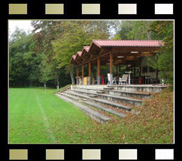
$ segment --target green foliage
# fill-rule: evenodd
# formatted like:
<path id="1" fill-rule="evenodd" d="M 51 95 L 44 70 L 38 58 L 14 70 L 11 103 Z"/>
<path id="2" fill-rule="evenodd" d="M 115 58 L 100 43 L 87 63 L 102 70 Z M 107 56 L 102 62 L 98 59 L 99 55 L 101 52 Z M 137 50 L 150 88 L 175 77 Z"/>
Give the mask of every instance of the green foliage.
<path id="1" fill-rule="evenodd" d="M 150 60 L 152 66 L 160 71 L 160 77 L 164 79 L 165 81 L 165 83 L 169 83 L 172 87 L 173 83 L 173 21 L 155 21 L 151 24 L 151 28 L 154 33 L 162 40 L 163 40 L 165 46 L 161 48 L 160 52 L 156 55 L 155 60 L 155 61 Z"/>
<path id="2" fill-rule="evenodd" d="M 117 22 L 113 21 L 33 21 L 32 24 L 34 27 L 34 34 L 33 39 L 35 42 L 34 52 L 38 53 L 44 53 L 47 65 L 47 67 L 41 68 L 42 75 L 40 75 L 41 79 L 39 80 L 43 81 L 46 76 L 42 73 L 51 73 L 47 76 L 51 79 L 49 80 L 54 80 L 55 84 L 58 85 L 64 81 L 67 83 L 70 83 L 68 76 L 68 72 L 72 72 L 69 74 L 73 77 L 72 75 L 74 67 L 69 64 L 72 55 L 83 48 L 84 45 L 89 45 L 93 39 L 107 39 L 110 35 L 110 30 L 116 26 Z M 63 80 L 59 81 L 62 76 L 68 81 Z M 64 83 L 60 86 L 65 85 Z M 49 72 L 48 69 L 46 69 L 49 68 Z"/>
<path id="3" fill-rule="evenodd" d="M 109 35 L 109 29 L 113 24 L 113 22 L 103 21 L 68 21 L 63 24 L 62 23 L 62 28 L 64 28 L 64 33 L 61 34 L 61 36 L 52 42 L 54 54 L 54 59 L 58 64 L 58 68 L 66 67 L 67 71 L 69 71 L 72 69 L 69 64 L 72 55 L 74 54 L 78 51 L 82 50 L 83 46 L 89 46 L 93 39 L 108 39 Z"/>
<path id="4" fill-rule="evenodd" d="M 128 35 L 129 39 L 145 40 L 152 39 L 152 35 L 150 29 L 150 27 L 151 21 L 136 21 L 135 23 L 134 21 L 134 26 L 133 26 L 131 31 L 130 31 Z"/>
<path id="5" fill-rule="evenodd" d="M 51 80 L 50 73 L 51 73 L 51 69 L 47 61 L 47 56 L 44 54 L 42 54 L 41 56 L 42 58 L 40 66 L 39 64 L 40 70 L 40 75 L 41 73 L 39 80 L 41 82 L 45 84 L 47 83 L 47 81 Z"/>
<path id="6" fill-rule="evenodd" d="M 35 53 L 31 51 L 31 49 L 33 42 L 31 38 L 32 38 L 32 35 L 27 35 L 25 32 L 18 29 L 16 29 L 16 30 L 12 36 L 12 39 L 10 39 L 9 46 L 9 80 L 10 86 L 16 86 L 27 85 L 30 83 L 29 74 L 32 73 L 32 77 L 38 77 L 34 75 L 36 72 L 36 71 L 33 65 L 36 61 Z M 33 75 L 33 70 L 35 72 Z"/>
<path id="7" fill-rule="evenodd" d="M 123 39 L 124 40 L 129 39 L 128 36 L 129 33 L 132 29 L 134 22 L 132 21 L 122 21 L 121 26 L 120 24 L 120 29 L 119 30 L 114 38 L 115 39 Z"/>
<path id="8" fill-rule="evenodd" d="M 107 39 L 112 36 L 111 32 L 117 25 L 118 21 L 91 21 L 32 21 L 32 25 L 34 28 L 33 34 L 27 34 L 23 31 L 18 29 L 10 36 L 9 47 L 10 58 L 9 65 L 10 72 L 9 73 L 10 86 L 16 86 L 39 85 L 45 83 L 51 86 L 65 86 L 66 84 L 70 84 L 70 76 L 71 74 L 73 79 L 74 75 L 72 75 L 74 67 L 69 65 L 70 57 L 78 51 L 81 50 L 84 45 L 89 45 L 93 39 Z M 69 76 L 68 72 L 72 71 Z"/>
<path id="9" fill-rule="evenodd" d="M 150 27 L 151 21 L 122 21 L 121 26 L 120 24 L 120 29 L 116 34 L 114 37 L 114 39 L 132 40 L 143 40 L 152 39 L 152 35 Z"/>

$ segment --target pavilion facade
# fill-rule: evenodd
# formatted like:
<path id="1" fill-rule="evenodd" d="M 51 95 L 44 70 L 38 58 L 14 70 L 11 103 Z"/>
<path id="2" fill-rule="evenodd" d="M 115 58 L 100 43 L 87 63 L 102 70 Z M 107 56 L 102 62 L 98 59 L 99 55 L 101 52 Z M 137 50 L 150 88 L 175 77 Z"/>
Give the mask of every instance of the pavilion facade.
<path id="1" fill-rule="evenodd" d="M 114 79 L 113 78 L 113 66 L 116 66 L 116 75 L 118 75 L 119 65 L 126 65 L 126 68 L 134 69 L 134 73 L 133 73 L 135 76 L 135 71 L 139 71 L 138 76 L 139 77 L 143 76 L 147 78 L 148 73 L 148 77 L 152 77 L 153 81 L 159 82 L 158 81 L 158 72 L 156 69 L 155 71 L 146 65 L 146 57 L 154 57 L 159 51 L 162 46 L 164 46 L 163 42 L 159 40 L 93 40 L 90 46 L 84 46 L 82 50 L 83 51 L 78 51 L 76 54 L 71 57 L 70 64 L 74 64 L 76 67 L 76 71 L 77 85 L 79 82 L 79 78 L 81 78 L 83 84 L 84 74 L 84 65 L 88 64 L 88 84 L 91 84 L 91 76 L 92 78 L 91 71 L 92 65 L 96 65 L 97 67 L 97 82 L 98 86 L 100 84 L 101 74 L 101 65 L 109 65 L 110 69 L 110 80 Z M 82 70 L 81 76 L 79 76 L 79 66 L 81 66 Z M 132 83 L 137 83 L 133 76 Z M 110 81 L 110 84 L 112 84 L 112 81 Z M 151 71 L 152 72 L 147 72 L 147 71 Z"/>

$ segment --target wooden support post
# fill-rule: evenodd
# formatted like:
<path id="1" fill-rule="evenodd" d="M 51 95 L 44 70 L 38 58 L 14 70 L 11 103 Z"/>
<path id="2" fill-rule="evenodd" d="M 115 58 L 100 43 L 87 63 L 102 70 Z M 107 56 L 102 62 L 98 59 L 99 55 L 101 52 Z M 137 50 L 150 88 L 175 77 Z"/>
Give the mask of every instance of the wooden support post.
<path id="1" fill-rule="evenodd" d="M 82 83 L 83 85 L 84 73 L 84 64 L 82 62 Z"/>
<path id="2" fill-rule="evenodd" d="M 89 61 L 88 64 L 88 68 L 89 72 L 88 70 L 89 76 L 88 84 L 90 85 L 91 83 L 91 61 Z"/>
<path id="3" fill-rule="evenodd" d="M 113 55 L 111 51 L 110 56 L 110 74 L 113 74 Z"/>
<path id="4" fill-rule="evenodd" d="M 82 64 L 82 79 L 84 76 L 84 64 Z"/>
<path id="5" fill-rule="evenodd" d="M 76 83 L 78 86 L 79 82 L 79 69 L 77 65 L 76 67 Z"/>
<path id="6" fill-rule="evenodd" d="M 90 78 L 91 76 L 91 61 L 89 61 L 88 63 L 89 69 L 88 67 L 89 72 L 88 70 L 89 76 Z"/>
<path id="7" fill-rule="evenodd" d="M 76 76 L 79 77 L 79 69 L 77 65 L 76 68 Z"/>
<path id="8" fill-rule="evenodd" d="M 110 52 L 110 85 L 112 85 L 113 71 L 113 54 L 114 53 Z"/>
<path id="9" fill-rule="evenodd" d="M 100 85 L 100 58 L 98 56 L 97 61 L 97 84 Z"/>
<path id="10" fill-rule="evenodd" d="M 119 76 L 119 65 L 116 65 L 116 74 L 118 78 Z"/>

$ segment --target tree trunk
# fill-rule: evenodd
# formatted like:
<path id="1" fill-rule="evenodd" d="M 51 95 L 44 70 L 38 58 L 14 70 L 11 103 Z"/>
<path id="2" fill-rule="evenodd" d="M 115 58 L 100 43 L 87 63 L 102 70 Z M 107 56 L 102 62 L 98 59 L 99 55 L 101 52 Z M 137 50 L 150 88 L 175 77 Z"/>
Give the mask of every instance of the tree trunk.
<path id="1" fill-rule="evenodd" d="M 74 76 L 72 71 L 70 71 L 70 75 L 72 84 L 75 84 L 75 81 Z"/>
<path id="2" fill-rule="evenodd" d="M 59 77 L 57 77 L 56 82 L 56 88 L 59 89 Z"/>
<path id="3" fill-rule="evenodd" d="M 152 40 L 152 36 L 151 33 L 152 35 L 151 31 L 148 31 L 147 34 L 148 40 Z"/>

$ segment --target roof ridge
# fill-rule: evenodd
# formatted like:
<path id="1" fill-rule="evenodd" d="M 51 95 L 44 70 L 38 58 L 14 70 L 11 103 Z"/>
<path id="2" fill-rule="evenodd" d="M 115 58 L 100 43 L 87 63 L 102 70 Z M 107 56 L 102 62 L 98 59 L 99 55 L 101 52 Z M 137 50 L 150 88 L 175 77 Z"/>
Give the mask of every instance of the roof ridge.
<path id="1" fill-rule="evenodd" d="M 98 40 L 92 40 L 90 47 L 92 44 L 93 43 L 95 43 L 99 48 L 100 46 L 96 41 Z M 90 49 L 89 50 L 90 52 Z"/>
<path id="2" fill-rule="evenodd" d="M 123 39 L 119 40 L 113 40 L 99 39 L 95 39 L 92 41 L 163 41 L 161 40 L 121 40 Z"/>

